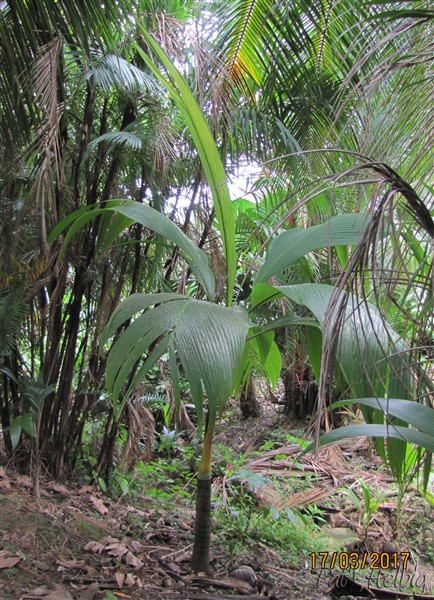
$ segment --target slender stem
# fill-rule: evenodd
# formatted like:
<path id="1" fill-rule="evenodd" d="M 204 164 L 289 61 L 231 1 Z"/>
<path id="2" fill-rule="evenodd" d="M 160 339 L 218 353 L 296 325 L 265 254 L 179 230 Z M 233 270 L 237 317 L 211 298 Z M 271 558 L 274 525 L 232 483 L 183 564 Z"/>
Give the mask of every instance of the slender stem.
<path id="1" fill-rule="evenodd" d="M 201 462 L 199 463 L 198 470 L 199 474 L 206 476 L 211 476 L 211 459 L 212 449 L 213 435 L 214 431 L 212 427 L 207 424 L 205 433 L 204 438 L 204 442 L 202 451 Z"/>
<path id="2" fill-rule="evenodd" d="M 191 567 L 194 572 L 210 572 L 210 552 L 211 530 L 211 458 L 213 435 L 213 427 L 207 427 L 205 434 L 201 460 L 198 468 L 197 483 L 196 510 L 196 516 L 194 540 L 193 551 L 191 562 Z"/>

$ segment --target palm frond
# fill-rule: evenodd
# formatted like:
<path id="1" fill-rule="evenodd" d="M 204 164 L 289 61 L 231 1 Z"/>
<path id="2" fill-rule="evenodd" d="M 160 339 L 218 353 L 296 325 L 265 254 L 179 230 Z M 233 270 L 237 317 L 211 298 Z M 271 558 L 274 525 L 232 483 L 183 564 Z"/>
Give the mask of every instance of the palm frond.
<path id="1" fill-rule="evenodd" d="M 96 138 L 89 143 L 87 149 L 87 153 L 92 152 L 100 143 L 106 143 L 112 147 L 124 146 L 134 151 L 141 150 L 144 142 L 143 138 L 136 134 L 126 130 L 121 130 L 123 131 L 111 132 L 102 135 Z"/>
<path id="2" fill-rule="evenodd" d="M 211 300 L 215 298 L 215 278 L 209 266 L 207 258 L 203 251 L 199 248 L 165 215 L 147 205 L 138 203 L 134 201 L 118 201 L 114 200 L 107 203 L 104 209 L 84 207 L 66 217 L 52 231 L 48 242 L 52 243 L 62 231 L 71 225 L 64 241 L 64 250 L 74 235 L 95 218 L 114 211 L 120 220 L 114 220 L 110 226 L 114 231 L 105 231 L 102 235 L 103 240 L 102 247 L 106 247 L 106 239 L 111 240 L 124 229 L 135 222 L 147 227 L 160 235 L 176 244 L 183 252 L 187 261 Z"/>
<path id="3" fill-rule="evenodd" d="M 127 405 L 126 417 L 128 426 L 127 429 L 127 439 L 122 450 L 122 461 L 127 469 L 133 469 L 140 460 L 147 461 L 151 459 L 155 437 L 155 421 L 153 415 L 145 405 L 139 401 L 135 402 L 129 401 Z"/>
<path id="4" fill-rule="evenodd" d="M 229 12 L 225 6 L 221 25 L 222 37 L 219 44 L 225 57 L 226 69 L 231 79 L 247 91 L 249 87 L 250 82 L 254 82 L 257 86 L 261 85 L 264 58 L 263 37 L 263 29 L 271 11 L 273 3 L 268 0 L 239 0 L 232 2 Z"/>
<path id="5" fill-rule="evenodd" d="M 141 315 L 125 330 L 115 342 L 109 354 L 107 365 L 107 386 L 115 405 L 127 376 L 134 366 L 150 347 L 154 346 L 127 392 L 127 396 L 170 345 L 176 350 L 190 385 L 200 425 L 203 417 L 203 389 L 208 397 L 211 424 L 215 422 L 217 412 L 230 395 L 234 380 L 243 351 L 249 324 L 245 311 L 240 308 L 228 308 L 175 294 L 139 294 L 132 296 L 118 307 L 107 325 L 104 338 L 109 339 L 121 324 L 139 312 L 153 305 L 154 307 Z"/>
<path id="6" fill-rule="evenodd" d="M 86 80 L 93 78 L 95 84 L 101 86 L 106 92 L 114 87 L 132 92 L 147 92 L 151 94 L 155 93 L 158 89 L 158 84 L 156 80 L 144 71 L 134 65 L 120 56 L 113 54 L 104 55 L 93 50 L 91 63 L 85 70 L 83 74 L 83 79 Z"/>
<path id="7" fill-rule="evenodd" d="M 156 66 L 138 45 L 137 51 L 156 77 L 165 87 L 181 112 L 184 118 L 197 150 L 213 197 L 216 216 L 217 226 L 221 234 L 223 247 L 227 268 L 227 304 L 231 306 L 235 279 L 236 259 L 234 233 L 235 229 L 234 216 L 224 168 L 208 124 L 196 101 L 182 76 L 169 58 L 145 29 L 141 28 L 143 36 L 149 46 L 167 71 L 168 77 L 164 77 Z"/>
<path id="8" fill-rule="evenodd" d="M 0 9 L 0 35 L 2 42 L 0 50 L 2 67 L 0 71 L 0 103 L 2 107 L 0 122 L 0 133 L 2 141 L 10 148 L 20 150 L 22 145 L 27 143 L 40 123 L 40 114 L 34 105 L 33 87 L 32 83 L 35 63 L 39 61 L 39 67 L 42 67 L 41 49 L 53 47 L 60 40 L 64 41 L 73 52 L 79 48 L 90 58 L 90 49 L 96 36 L 109 48 L 115 47 L 114 29 L 111 23 L 121 21 L 128 14 L 128 2 L 109 3 L 104 8 L 98 0 L 63 0 L 54 3 L 50 0 L 29 0 L 29 2 L 17 2 L 9 0 L 2 3 Z M 55 70 L 48 71 L 45 67 L 45 83 L 47 74 L 51 80 L 55 79 Z M 45 66 L 50 62 L 45 58 Z"/>
<path id="9" fill-rule="evenodd" d="M 282 271 L 293 264 L 309 252 L 325 247 L 344 245 L 353 245 L 358 242 L 369 221 L 369 215 L 360 214 L 356 215 L 340 215 L 333 218 L 327 223 L 304 229 L 294 228 L 282 233 L 272 240 L 263 264 L 256 275 L 255 283 L 263 282 L 272 277 L 281 275 Z"/>
<path id="10" fill-rule="evenodd" d="M 364 424 L 352 425 L 338 428 L 320 436 L 319 441 L 320 446 L 358 437 L 387 438 L 389 443 L 396 440 L 400 443 L 409 443 L 419 447 L 431 453 L 434 452 L 434 445 L 432 435 L 423 432 L 398 425 Z M 308 452 L 314 448 L 312 444 L 303 452 Z"/>
<path id="11" fill-rule="evenodd" d="M 27 313 L 28 307 L 22 298 L 19 290 L 14 292 L 4 293 L 0 294 L 0 358 L 10 355 L 15 348 L 20 337 L 22 323 Z"/>
<path id="12" fill-rule="evenodd" d="M 295 302 L 307 306 L 317 318 L 323 331 L 323 345 L 333 352 L 349 386 L 356 397 L 363 397 L 373 393 L 382 398 L 385 393 L 397 398 L 404 398 L 415 393 L 408 360 L 405 354 L 406 345 L 399 335 L 389 326 L 374 305 L 360 306 L 355 296 L 341 292 L 333 305 L 334 311 L 330 308 L 331 301 L 335 299 L 335 289 L 331 286 L 320 284 L 301 284 L 288 286 L 277 286 L 276 289 Z M 330 337 L 330 331 L 335 331 L 339 326 L 340 330 L 339 341 Z"/>

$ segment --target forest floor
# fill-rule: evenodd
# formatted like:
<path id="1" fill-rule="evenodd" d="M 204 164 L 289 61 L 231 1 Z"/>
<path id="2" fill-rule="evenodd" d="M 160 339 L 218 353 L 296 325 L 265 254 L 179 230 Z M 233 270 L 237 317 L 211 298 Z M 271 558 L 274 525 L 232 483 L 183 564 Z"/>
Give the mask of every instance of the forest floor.
<path id="1" fill-rule="evenodd" d="M 364 439 L 297 459 L 300 430 L 277 414 L 274 405 L 266 404 L 261 418 L 241 421 L 235 409 L 225 419 L 216 438 L 216 475 L 213 482 L 214 506 L 214 532 L 212 538 L 212 575 L 189 573 L 194 521 L 194 474 L 181 481 L 167 470 L 160 470 L 158 461 L 144 468 L 145 478 L 129 482 L 128 494 L 116 496 L 82 483 L 64 485 L 42 479 L 40 501 L 33 498 L 31 478 L 11 470 L 7 465 L 0 467 L 0 505 L 2 540 L 0 544 L 0 599 L 5 600 L 105 600 L 128 599 L 158 600 L 232 598 L 290 600 L 319 600 L 367 598 L 434 598 L 434 572 L 433 507 L 412 487 L 403 499 L 399 528 L 396 532 L 397 490 L 389 474 Z M 355 491 L 358 502 L 341 492 L 342 488 Z M 369 491 L 370 501 L 364 502 L 361 480 Z M 290 522 L 298 514 L 297 526 Z M 321 546 L 326 554 L 318 555 Z M 320 524 L 312 526 L 312 518 Z"/>

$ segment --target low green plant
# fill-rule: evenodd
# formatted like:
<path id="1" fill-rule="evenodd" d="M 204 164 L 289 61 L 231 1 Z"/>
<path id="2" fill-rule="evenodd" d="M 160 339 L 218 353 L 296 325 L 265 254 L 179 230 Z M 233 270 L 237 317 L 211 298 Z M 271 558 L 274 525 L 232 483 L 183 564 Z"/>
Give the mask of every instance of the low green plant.
<path id="1" fill-rule="evenodd" d="M 162 457 L 157 460 L 147 463 L 140 461 L 136 466 L 133 472 L 126 472 L 119 467 L 114 470 L 110 483 L 111 492 L 118 496 L 120 490 L 121 495 L 136 496 L 145 496 L 151 499 L 155 499 L 159 502 L 173 501 L 174 496 L 183 499 L 190 500 L 191 492 L 187 489 L 194 476 L 188 463 L 188 459 L 184 457 L 172 459 Z"/>
<path id="2" fill-rule="evenodd" d="M 327 524 L 327 521 L 324 516 L 324 511 L 315 505 L 309 505 L 304 509 L 304 513 L 301 515 L 302 521 L 306 517 L 311 520 L 318 525 L 322 526 Z"/>
<path id="3" fill-rule="evenodd" d="M 224 464 L 225 474 L 230 477 L 239 471 L 245 465 L 247 457 L 245 454 L 238 454 L 231 449 L 219 443 L 216 447 L 215 452 L 215 459 L 212 466 Z"/>
<path id="4" fill-rule="evenodd" d="M 434 507 L 434 492 L 433 494 L 430 490 L 426 490 L 426 491 L 423 495 L 423 496 L 428 503 L 432 506 Z"/>
<path id="5" fill-rule="evenodd" d="M 176 440 L 177 436 L 176 434 L 176 430 L 171 430 L 164 426 L 163 425 L 163 430 L 158 436 L 159 443 L 158 448 L 158 453 L 165 455 L 168 459 L 173 452 L 176 444 Z"/>
<path id="6" fill-rule="evenodd" d="M 128 496 L 130 493 L 130 489 L 132 481 L 132 480 L 127 478 L 120 475 L 116 477 L 116 481 L 121 491 L 123 496 Z"/>
<path id="7" fill-rule="evenodd" d="M 2 569 L 2 577 L 6 578 L 4 579 L 15 578 L 18 572 L 18 569 L 13 567 L 9 568 Z"/>
<path id="8" fill-rule="evenodd" d="M 258 542 L 281 552 L 282 559 L 297 563 L 302 557 L 306 557 L 312 552 L 318 552 L 324 549 L 324 540 L 321 536 L 320 528 L 315 522 L 312 515 L 307 514 L 303 515 L 297 511 L 287 508 L 280 511 L 273 507 L 257 506 L 256 500 L 247 494 L 232 499 L 226 504 L 220 503 L 221 510 L 216 512 L 217 531 L 224 540 L 225 546 L 233 558 L 249 549 L 257 548 Z"/>
<path id="9" fill-rule="evenodd" d="M 287 433 L 286 435 L 286 439 L 287 443 L 292 444 L 297 444 L 301 447 L 300 448 L 304 450 L 305 448 L 309 446 L 309 442 L 306 441 L 302 436 L 303 436 L 305 432 L 301 431 L 299 431 L 299 435 L 297 436 L 292 435 Z"/>
<path id="10" fill-rule="evenodd" d="M 344 495 L 348 497 L 358 511 L 359 519 L 359 525 L 363 528 L 365 540 L 367 538 L 370 524 L 381 503 L 385 499 L 385 494 L 380 494 L 374 495 L 368 485 L 362 479 L 354 484 L 362 494 L 358 494 L 351 488 L 340 488 L 339 491 Z"/>
<path id="11" fill-rule="evenodd" d="M 434 426 L 434 408 L 421 403 L 404 399 L 369 397 L 364 398 L 360 397 L 353 399 L 348 399 L 333 403 L 329 408 L 338 408 L 349 405 L 359 404 L 367 423 L 348 425 L 323 433 L 318 440 L 320 446 L 362 436 L 376 438 L 376 448 L 383 461 L 390 469 L 399 486 L 399 498 L 397 510 L 399 514 L 402 499 L 409 486 L 416 476 L 421 479 L 422 487 L 426 491 L 432 468 L 432 455 L 434 451 L 434 440 L 432 433 Z M 376 411 L 377 416 L 385 421 L 384 423 L 370 423 L 369 411 Z M 315 444 L 311 443 L 301 454 L 305 454 L 314 448 Z"/>
<path id="12" fill-rule="evenodd" d="M 33 470 L 32 474 L 33 486 L 33 492 L 36 498 L 40 499 L 39 483 L 40 471 L 41 467 L 40 462 L 40 456 L 41 452 L 40 443 L 41 417 L 45 400 L 56 388 L 56 384 L 46 385 L 43 380 L 41 372 L 36 379 L 23 375 L 22 381 L 18 381 L 9 370 L 2 368 L 2 371 L 7 373 L 21 389 L 22 396 L 26 402 L 28 412 L 16 416 L 8 427 L 3 430 L 9 432 L 12 447 L 13 451 L 19 444 L 23 432 L 31 439 Z"/>
<path id="13" fill-rule="evenodd" d="M 107 486 L 105 480 L 101 477 L 100 477 L 95 469 L 97 462 L 98 462 L 96 458 L 92 456 L 88 456 L 87 458 L 87 462 L 88 462 L 91 468 L 91 472 L 92 480 L 94 480 L 98 485 L 101 491 L 105 493 L 107 492 Z"/>

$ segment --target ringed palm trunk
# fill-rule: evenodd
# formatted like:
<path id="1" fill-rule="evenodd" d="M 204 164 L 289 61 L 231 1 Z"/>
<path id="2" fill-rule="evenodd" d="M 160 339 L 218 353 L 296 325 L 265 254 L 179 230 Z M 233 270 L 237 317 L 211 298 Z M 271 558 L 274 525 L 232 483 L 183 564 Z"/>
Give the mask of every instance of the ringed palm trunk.
<path id="1" fill-rule="evenodd" d="M 211 464 L 212 443 L 213 439 L 214 427 L 207 424 L 206 428 L 201 459 L 198 469 L 197 480 L 196 509 L 196 514 L 194 538 L 193 551 L 191 562 L 191 567 L 194 572 L 202 572 L 209 573 L 210 569 L 210 552 L 211 530 L 211 485 L 212 481 Z"/>

